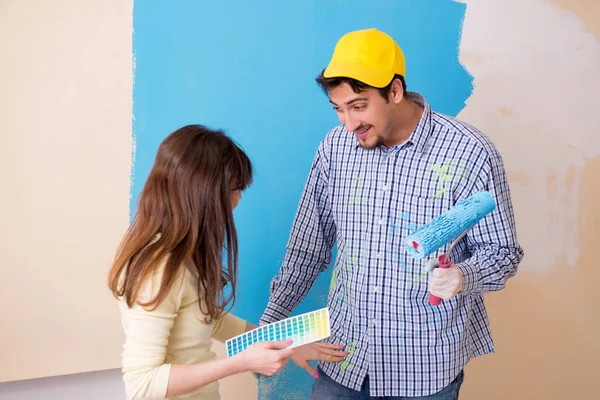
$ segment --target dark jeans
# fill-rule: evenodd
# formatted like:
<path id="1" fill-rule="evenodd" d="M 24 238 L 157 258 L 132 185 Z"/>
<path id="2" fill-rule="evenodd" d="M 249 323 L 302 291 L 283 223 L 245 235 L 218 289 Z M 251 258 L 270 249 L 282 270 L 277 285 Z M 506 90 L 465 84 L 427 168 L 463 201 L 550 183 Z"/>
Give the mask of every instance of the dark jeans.
<path id="1" fill-rule="evenodd" d="M 382 400 L 458 400 L 459 391 L 464 379 L 464 372 L 462 371 L 447 387 L 436 393 L 428 396 L 418 397 L 395 397 L 391 396 L 385 397 L 371 397 L 369 394 L 369 383 L 368 376 L 365 380 L 360 391 L 356 391 L 339 384 L 330 378 L 319 368 L 319 378 L 314 380 L 312 391 L 311 400 L 373 400 L 377 399 Z"/>

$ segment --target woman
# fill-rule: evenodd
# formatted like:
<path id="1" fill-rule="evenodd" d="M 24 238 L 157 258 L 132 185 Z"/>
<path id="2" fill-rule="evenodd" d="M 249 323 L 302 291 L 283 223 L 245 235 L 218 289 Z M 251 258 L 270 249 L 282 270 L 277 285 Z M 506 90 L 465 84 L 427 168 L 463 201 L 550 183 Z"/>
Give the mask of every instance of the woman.
<path id="1" fill-rule="evenodd" d="M 256 327 L 226 312 L 225 308 L 234 304 L 236 291 L 238 255 L 237 237 L 232 212 L 241 198 L 241 192 L 252 182 L 252 165 L 245 153 L 221 131 L 213 131 L 198 125 L 189 125 L 174 132 L 161 143 L 153 166 L 139 199 L 138 211 L 118 250 L 109 278 L 109 288 L 118 299 L 126 338 L 123 354 L 123 375 L 128 399 L 154 399 L 177 398 L 211 400 L 219 399 L 217 380 L 246 371 L 251 371 L 269 376 L 282 369 L 293 352 L 286 348 L 292 342 L 259 343 L 231 358 L 217 360 L 211 350 L 212 338 L 223 341 Z M 228 283 L 230 291 L 223 291 Z"/>

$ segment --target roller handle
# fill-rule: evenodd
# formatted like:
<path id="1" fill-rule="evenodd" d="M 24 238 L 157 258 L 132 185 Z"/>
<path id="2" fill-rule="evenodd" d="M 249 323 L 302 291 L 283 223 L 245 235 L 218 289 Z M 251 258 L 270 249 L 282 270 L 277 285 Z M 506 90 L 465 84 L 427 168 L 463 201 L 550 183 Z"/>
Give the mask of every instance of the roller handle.
<path id="1" fill-rule="evenodd" d="M 443 254 L 438 257 L 439 267 L 440 268 L 447 268 L 451 266 L 452 262 L 447 255 L 448 254 Z M 429 298 L 429 303 L 434 306 L 437 306 L 441 303 L 442 299 L 430 293 Z"/>

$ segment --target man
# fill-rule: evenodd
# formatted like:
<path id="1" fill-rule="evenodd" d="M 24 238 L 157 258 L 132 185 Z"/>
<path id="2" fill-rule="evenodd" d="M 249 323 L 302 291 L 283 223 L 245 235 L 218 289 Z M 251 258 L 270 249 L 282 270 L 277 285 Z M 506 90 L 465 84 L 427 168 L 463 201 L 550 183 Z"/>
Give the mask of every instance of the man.
<path id="1" fill-rule="evenodd" d="M 342 124 L 329 132 L 318 148 L 297 212 L 280 273 L 272 280 L 270 300 L 260 322 L 269 323 L 287 317 L 307 294 L 317 276 L 330 266 L 333 245 L 338 247 L 328 302 L 331 318 L 331 344 L 320 344 L 296 349 L 295 361 L 314 374 L 306 360 L 320 359 L 318 376 L 313 387 L 312 398 L 317 400 L 338 399 L 399 398 L 456 399 L 463 380 L 463 368 L 471 358 L 493 352 L 493 344 L 483 298 L 484 293 L 502 289 L 510 277 L 514 276 L 524 253 L 517 242 L 512 204 L 501 157 L 489 139 L 475 128 L 448 116 L 433 112 L 422 96 L 406 91 L 404 54 L 391 37 L 375 28 L 347 33 L 338 42 L 330 62 L 317 81 L 327 94 Z M 413 259 L 403 249 L 403 239 L 411 232 L 479 190 L 490 191 L 497 204 L 496 209 L 468 232 L 449 256 L 455 263 L 450 268 L 427 270 L 426 261 Z M 429 292 L 443 299 L 438 307 L 431 306 L 428 301 Z M 344 344 L 345 352 L 336 351 L 334 344 Z M 449 243 L 430 258 L 448 250 Z"/>

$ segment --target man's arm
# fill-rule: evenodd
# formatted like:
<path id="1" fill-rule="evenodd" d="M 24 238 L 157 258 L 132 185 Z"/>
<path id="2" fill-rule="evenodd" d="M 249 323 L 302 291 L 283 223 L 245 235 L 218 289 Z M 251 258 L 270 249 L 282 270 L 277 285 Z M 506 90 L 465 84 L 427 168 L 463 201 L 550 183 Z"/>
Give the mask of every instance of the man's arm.
<path id="1" fill-rule="evenodd" d="M 468 196 L 480 190 L 486 190 L 490 192 L 496 201 L 497 208 L 467 233 L 467 246 L 471 257 L 456 264 L 463 276 L 462 293 L 467 294 L 480 294 L 504 289 L 507 280 L 517 273 L 518 266 L 525 254 L 517 241 L 516 229 L 510 192 L 502 160 L 500 155 L 494 147 L 482 160 L 473 172 L 473 179 L 465 179 L 455 192 L 457 200 Z"/>
<path id="2" fill-rule="evenodd" d="M 328 160 L 324 141 L 320 146 L 313 161 L 309 176 L 301 197 L 287 245 L 286 253 L 279 272 L 271 282 L 269 302 L 261 319 L 261 324 L 271 323 L 288 317 L 295 308 L 305 297 L 319 274 L 328 268 L 332 258 L 332 251 L 335 241 L 336 231 L 327 189 L 328 181 Z"/>

